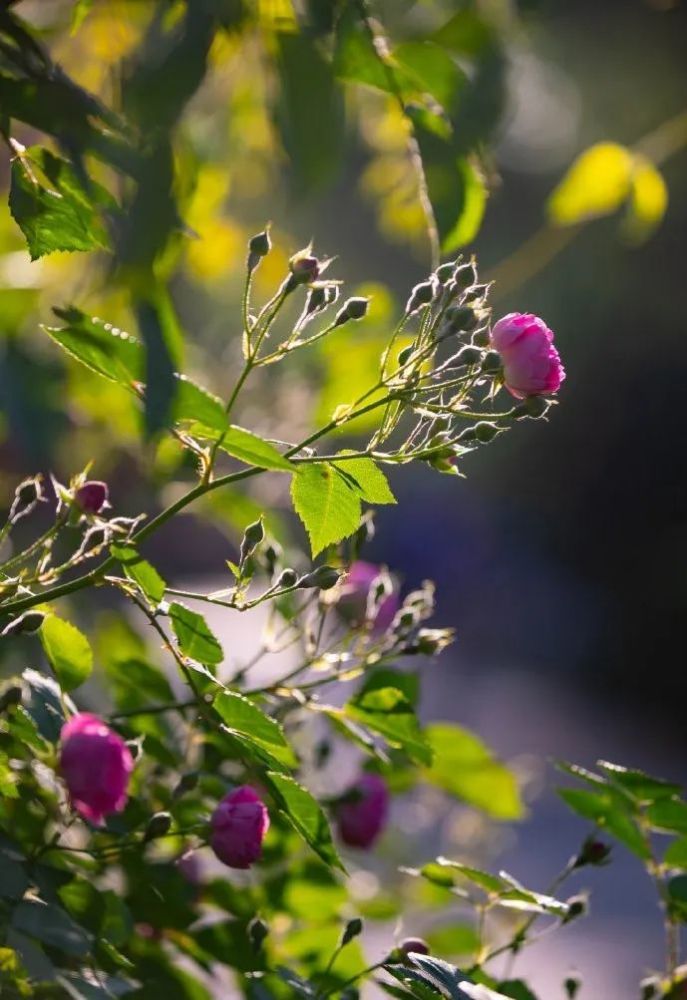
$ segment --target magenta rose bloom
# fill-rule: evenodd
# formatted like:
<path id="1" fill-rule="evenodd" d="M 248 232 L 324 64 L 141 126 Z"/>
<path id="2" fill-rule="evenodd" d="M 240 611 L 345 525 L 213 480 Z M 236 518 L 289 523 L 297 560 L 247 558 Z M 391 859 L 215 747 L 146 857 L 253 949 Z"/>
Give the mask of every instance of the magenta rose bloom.
<path id="1" fill-rule="evenodd" d="M 67 786 L 72 807 L 84 817 L 99 825 L 105 816 L 123 809 L 127 800 L 127 787 L 134 764 L 132 756 L 124 741 L 98 717 L 89 713 L 77 713 L 61 729 L 60 770 Z"/>
<path id="2" fill-rule="evenodd" d="M 96 514 L 108 506 L 109 493 L 107 484 L 100 481 L 87 481 L 80 486 L 74 493 L 74 499 L 77 505 L 84 513 L 91 514 Z"/>
<path id="3" fill-rule="evenodd" d="M 350 791 L 352 794 L 350 800 L 340 803 L 336 810 L 336 817 L 340 837 L 345 844 L 352 847 L 369 848 L 383 831 L 387 821 L 389 806 L 389 792 L 385 781 L 380 775 L 373 773 L 364 773 Z"/>
<path id="4" fill-rule="evenodd" d="M 219 803 L 211 818 L 211 831 L 210 845 L 218 859 L 230 867 L 240 869 L 247 869 L 260 857 L 263 840 L 269 828 L 270 823 L 268 810 L 253 788 L 249 786 L 241 786 L 228 793 Z"/>
<path id="5" fill-rule="evenodd" d="M 540 318 L 532 314 L 511 313 L 500 319 L 493 327 L 491 333 L 491 345 L 500 355 L 502 359 L 505 385 L 512 395 L 520 399 L 530 396 L 557 392 L 566 375 L 558 353 L 553 344 L 553 333 Z"/>
<path id="6" fill-rule="evenodd" d="M 359 560 L 352 563 L 347 573 L 338 604 L 343 616 L 358 624 L 366 619 L 368 596 L 373 583 L 380 575 L 381 567 L 368 562 Z M 401 604 L 398 593 L 394 591 L 383 598 L 377 610 L 372 626 L 373 633 L 382 634 L 389 628 Z"/>

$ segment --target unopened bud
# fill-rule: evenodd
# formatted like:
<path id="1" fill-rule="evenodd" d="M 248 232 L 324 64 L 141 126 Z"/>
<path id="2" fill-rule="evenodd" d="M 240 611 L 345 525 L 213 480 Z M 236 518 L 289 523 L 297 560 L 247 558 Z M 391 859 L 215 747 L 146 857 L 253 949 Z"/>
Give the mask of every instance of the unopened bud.
<path id="1" fill-rule="evenodd" d="M 398 358 L 398 363 L 399 367 L 403 367 L 409 360 L 412 355 L 415 346 L 411 344 L 402 349 L 399 353 Z"/>
<path id="2" fill-rule="evenodd" d="M 593 837 L 590 837 L 585 840 L 573 866 L 577 868 L 589 865 L 600 866 L 607 863 L 611 852 L 611 846 Z"/>
<path id="3" fill-rule="evenodd" d="M 307 589 L 310 588 L 316 588 L 322 590 L 328 590 L 335 586 L 341 575 L 339 571 L 333 567 L 325 565 L 319 567 L 312 572 L 301 577 L 298 583 L 299 588 Z"/>
<path id="4" fill-rule="evenodd" d="M 488 351 L 485 355 L 482 363 L 481 370 L 486 373 L 494 373 L 499 371 L 502 366 L 501 358 L 498 352 L 494 351 Z"/>
<path id="5" fill-rule="evenodd" d="M 0 635 L 5 636 L 23 634 L 32 634 L 39 630 L 46 616 L 42 612 L 32 611 L 27 611 L 22 615 L 14 619 L 4 627 Z"/>
<path id="6" fill-rule="evenodd" d="M 475 329 L 479 321 L 474 309 L 470 306 L 466 305 L 452 307 L 446 314 L 446 321 L 454 333 L 469 332 Z"/>
<path id="7" fill-rule="evenodd" d="M 660 981 L 657 976 L 651 976 L 640 981 L 640 988 L 641 992 L 640 996 L 640 1000 L 655 1000 L 655 998 L 659 997 Z"/>
<path id="8" fill-rule="evenodd" d="M 482 358 L 482 352 L 477 346 L 467 346 L 460 351 L 456 358 L 456 365 L 473 365 L 479 363 Z"/>
<path id="9" fill-rule="evenodd" d="M 475 284 L 478 278 L 476 269 L 474 263 L 466 263 L 456 268 L 453 277 L 456 287 L 459 291 L 463 291 Z"/>
<path id="10" fill-rule="evenodd" d="M 413 313 L 423 306 L 428 305 L 433 300 L 436 289 L 435 283 L 431 279 L 415 286 L 412 291 L 405 310 L 408 315 Z"/>
<path id="11" fill-rule="evenodd" d="M 327 293 L 324 286 L 317 286 L 312 288 L 308 296 L 305 308 L 305 312 L 309 315 L 317 312 L 323 309 L 327 304 Z"/>
<path id="12" fill-rule="evenodd" d="M 439 266 L 435 272 L 435 276 L 440 285 L 444 285 L 452 279 L 456 266 L 455 262 L 448 262 Z"/>
<path id="13" fill-rule="evenodd" d="M 534 419 L 538 419 L 544 416 L 548 411 L 551 405 L 551 401 L 540 395 L 533 395 L 528 397 L 524 400 L 523 404 L 528 416 Z"/>
<path id="14" fill-rule="evenodd" d="M 566 996 L 570 1000 L 574 1000 L 582 984 L 580 978 L 576 976 L 570 975 L 564 980 L 564 988 Z"/>
<path id="15" fill-rule="evenodd" d="M 452 642 L 454 638 L 454 634 L 452 629 L 421 629 L 418 633 L 415 644 L 417 652 L 424 655 L 437 655 Z"/>
<path id="16" fill-rule="evenodd" d="M 247 265 L 249 272 L 253 271 L 264 257 L 271 251 L 271 242 L 268 230 L 264 230 L 251 238 L 248 245 L 248 260 Z"/>
<path id="17" fill-rule="evenodd" d="M 184 774 L 181 777 L 173 791 L 173 797 L 176 799 L 180 797 L 186 793 L 195 789 L 198 783 L 199 776 L 197 771 L 192 771 Z"/>
<path id="18" fill-rule="evenodd" d="M 5 689 L 0 697 L 0 712 L 15 707 L 21 703 L 23 693 L 21 687 L 17 685 L 11 685 Z"/>
<path id="19" fill-rule="evenodd" d="M 369 305 L 369 299 L 361 297 L 352 297 L 346 301 L 336 316 L 335 325 L 338 326 L 351 320 L 357 320 L 361 319 L 366 315 Z"/>
<path id="20" fill-rule="evenodd" d="M 297 584 L 299 578 L 297 572 L 291 568 L 285 568 L 281 573 L 276 582 L 276 587 L 280 589 L 289 589 L 293 587 Z"/>
<path id="21" fill-rule="evenodd" d="M 404 960 L 412 953 L 423 955 L 430 955 L 430 948 L 427 942 L 423 939 L 410 937 L 403 940 L 397 948 Z"/>
<path id="22" fill-rule="evenodd" d="M 265 536 L 264 528 L 262 518 L 246 527 L 240 549 L 240 563 L 242 566 L 245 561 L 254 551 L 263 540 Z"/>
<path id="23" fill-rule="evenodd" d="M 341 947 L 345 946 L 361 934 L 363 929 L 363 923 L 361 919 L 356 917 L 349 920 L 344 929 L 341 939 Z"/>
<path id="24" fill-rule="evenodd" d="M 484 298 L 488 288 L 488 286 L 484 284 L 476 284 L 467 290 L 464 295 L 464 302 L 469 303 Z"/>
<path id="25" fill-rule="evenodd" d="M 474 426 L 475 438 L 481 443 L 485 444 L 490 442 L 500 433 L 505 429 L 498 426 L 492 423 L 486 422 L 479 422 Z"/>
<path id="26" fill-rule="evenodd" d="M 300 251 L 289 259 L 289 267 L 291 274 L 291 279 L 290 283 L 292 287 L 313 282 L 319 277 L 321 265 L 318 258 L 311 254 L 309 250 Z"/>
<path id="27" fill-rule="evenodd" d="M 161 811 L 153 815 L 150 819 L 145 830 L 144 837 L 144 842 L 164 836 L 170 830 L 172 819 L 170 812 Z"/>
<path id="28" fill-rule="evenodd" d="M 263 944 L 269 933 L 269 927 L 262 919 L 256 916 L 249 923 L 247 927 L 247 931 L 250 942 L 255 951 L 259 951 Z"/>
<path id="29" fill-rule="evenodd" d="M 568 910 L 562 921 L 564 923 L 568 923 L 586 914 L 588 909 L 588 902 L 586 896 L 582 895 L 578 895 L 570 898 L 567 902 Z"/>
<path id="30" fill-rule="evenodd" d="M 17 486 L 9 514 L 9 520 L 11 523 L 29 514 L 34 508 L 38 502 L 45 500 L 41 484 L 41 477 L 37 476 L 25 480 Z"/>
<path id="31" fill-rule="evenodd" d="M 76 505 L 83 513 L 92 515 L 100 513 L 104 508 L 108 507 L 109 491 L 106 483 L 99 481 L 86 481 L 74 491 L 74 501 Z"/>

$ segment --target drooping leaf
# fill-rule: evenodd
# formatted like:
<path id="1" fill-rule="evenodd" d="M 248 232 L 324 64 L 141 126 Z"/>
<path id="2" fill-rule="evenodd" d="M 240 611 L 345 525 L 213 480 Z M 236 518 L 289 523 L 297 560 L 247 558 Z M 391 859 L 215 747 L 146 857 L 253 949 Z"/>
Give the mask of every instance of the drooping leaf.
<path id="1" fill-rule="evenodd" d="M 327 546 L 338 542 L 355 532 L 359 526 L 361 514 L 361 503 L 359 493 L 331 462 L 300 464 L 292 480 L 291 494 L 295 510 L 303 522 L 309 537 L 313 556 L 317 555 Z"/>
<path id="2" fill-rule="evenodd" d="M 140 556 L 135 546 L 128 544 L 115 544 L 110 547 L 111 554 L 121 563 L 125 576 L 136 584 L 151 604 L 155 606 L 163 599 L 166 588 L 166 584 L 155 568 Z"/>
<path id="3" fill-rule="evenodd" d="M 312 794 L 290 777 L 283 774 L 270 772 L 266 775 L 271 790 L 281 809 L 297 831 L 321 859 L 329 866 L 345 870 L 335 848 L 327 819 L 323 811 Z"/>
<path id="4" fill-rule="evenodd" d="M 172 627 L 182 653 L 186 656 L 204 665 L 216 665 L 222 662 L 224 655 L 221 645 L 210 629 L 202 615 L 177 602 L 173 602 L 169 607 L 169 615 L 172 623 Z"/>
<path id="5" fill-rule="evenodd" d="M 436 723 L 427 727 L 426 736 L 435 753 L 432 768 L 426 772 L 426 779 L 497 819 L 512 820 L 522 818 L 524 808 L 515 777 L 505 764 L 498 760 L 480 739 L 462 727 L 447 723 Z"/>
<path id="6" fill-rule="evenodd" d="M 284 145 L 289 155 L 298 191 L 310 194 L 331 180 L 341 165 L 341 144 L 343 132 L 342 100 L 334 79 L 331 64 L 319 50 L 314 39 L 300 32 L 278 32 L 276 36 L 277 62 L 280 76 L 279 101 L 277 120 Z"/>
<path id="7" fill-rule="evenodd" d="M 93 667 L 93 654 L 88 640 L 75 626 L 53 614 L 49 614 L 45 618 L 40 630 L 41 641 L 47 657 L 63 690 L 70 691 L 79 686 L 89 677 Z"/>
<path id="8" fill-rule="evenodd" d="M 45 332 L 68 353 L 96 373 L 115 382 L 128 386 L 134 381 L 142 381 L 144 368 L 143 352 L 138 339 L 97 318 L 90 318 L 74 307 L 55 310 L 57 316 L 66 324 L 62 327 L 44 327 Z"/>
<path id="9" fill-rule="evenodd" d="M 13 160 L 9 204 L 11 213 L 25 236 L 32 261 L 55 251 L 84 251 L 109 248 L 109 235 L 100 215 L 104 205 L 111 209 L 114 203 L 106 190 L 92 181 L 86 187 L 69 162 L 41 147 L 33 147 Z"/>

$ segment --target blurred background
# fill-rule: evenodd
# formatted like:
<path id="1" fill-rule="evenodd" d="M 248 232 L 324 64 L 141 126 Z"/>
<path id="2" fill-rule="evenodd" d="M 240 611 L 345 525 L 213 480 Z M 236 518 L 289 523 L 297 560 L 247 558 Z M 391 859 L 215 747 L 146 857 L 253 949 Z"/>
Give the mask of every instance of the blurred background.
<path id="1" fill-rule="evenodd" d="M 477 254 L 482 277 L 495 278 L 494 312 L 535 311 L 553 328 L 568 375 L 548 424 L 527 421 L 464 461 L 466 481 L 403 468 L 391 476 L 399 507 L 381 509 L 369 558 L 389 565 L 410 587 L 431 576 L 437 583 L 439 624 L 455 626 L 459 635 L 425 687 L 424 718 L 458 720 L 528 774 L 533 813 L 501 839 L 498 862 L 529 885 L 542 888 L 583 837 L 585 827 L 557 801 L 551 759 L 562 757 L 590 765 L 599 755 L 681 780 L 685 762 L 687 545 L 684 383 L 687 367 L 684 309 L 687 209 L 687 5 L 676 0 L 529 0 L 472 4 L 386 0 L 378 9 L 394 45 L 408 45 L 407 62 L 423 63 L 412 47 L 468 9 L 473 36 L 449 39 L 461 68 L 460 46 L 472 44 L 486 105 L 472 112 L 489 130 L 474 144 L 490 191 L 481 228 L 462 251 Z M 285 79 L 296 88 L 323 87 L 316 78 L 274 77 L 263 48 L 247 33 L 228 31 L 212 41 L 208 73 L 185 109 L 182 134 L 174 149 L 175 191 L 187 231 L 168 242 L 160 269 L 187 342 L 187 367 L 225 396 L 237 366 L 236 322 L 247 238 L 271 219 L 275 250 L 259 273 L 257 292 L 265 297 L 283 276 L 288 255 L 314 238 L 316 251 L 338 256 L 330 272 L 376 299 L 369 319 L 274 380 L 257 380 L 239 420 L 246 426 L 294 439 L 349 393 L 411 285 L 427 275 L 429 256 L 402 116 L 388 96 L 359 86 L 336 111 L 348 120 L 347 140 L 337 148 L 317 105 L 299 122 L 279 105 Z M 64 362 L 39 330 L 54 305 L 70 301 L 128 329 L 135 324 L 128 283 L 108 261 L 58 253 L 31 264 L 11 214 L 0 215 L 0 488 L 7 496 L 19 477 L 40 469 L 66 479 L 91 459 L 96 477 L 109 480 L 113 503 L 122 515 L 149 509 L 157 484 L 183 468 L 173 448 L 141 445 L 137 410 L 119 390 Z M 617 850 L 613 866 L 584 879 L 594 890 L 592 918 L 522 959 L 545 997 L 556 997 L 571 954 L 575 955 L 590 997 L 624 1000 L 661 953 L 661 929 L 650 885 L 643 895 L 639 864 Z M 76 33 L 70 31 L 70 4 L 45 1 L 16 5 L 29 22 L 42 25 L 51 51 L 81 85 L 108 96 L 122 84 L 114 69 L 137 44 L 150 16 L 144 4 L 95 0 Z M 238 530 L 262 502 L 287 505 L 272 482 L 266 492 L 225 496 L 199 522 L 191 515 L 150 542 L 147 554 L 166 576 L 202 587 L 232 557 Z M 548 199 L 579 154 L 598 143 L 613 143 L 644 153 L 661 171 L 641 192 L 601 191 L 589 219 L 583 209 L 567 226 Z M 264 20 L 290 18 L 290 4 L 257 3 Z M 287 542 L 301 530 L 286 517 L 271 526 Z M 417 851 L 430 854 L 431 832 L 419 826 Z M 8 157 L 0 163 L 0 184 L 8 184 Z M 27 145 L 38 140 L 28 127 L 17 135 Z M 448 86 L 430 53 L 438 88 Z M 628 200 L 634 197 L 637 218 L 628 222 Z"/>

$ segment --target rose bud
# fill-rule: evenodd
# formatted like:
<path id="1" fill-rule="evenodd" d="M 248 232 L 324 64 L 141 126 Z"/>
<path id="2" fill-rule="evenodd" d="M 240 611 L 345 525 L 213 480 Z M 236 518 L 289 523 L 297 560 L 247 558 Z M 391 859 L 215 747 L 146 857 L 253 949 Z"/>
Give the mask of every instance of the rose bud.
<path id="1" fill-rule="evenodd" d="M 109 493 L 107 484 L 100 481 L 87 481 L 77 488 L 74 494 L 74 500 L 77 506 L 86 514 L 98 514 L 105 508 L 109 506 Z"/>
<path id="2" fill-rule="evenodd" d="M 506 388 L 514 397 L 522 399 L 530 396 L 557 392 L 566 376 L 559 355 L 553 344 L 553 333 L 540 318 L 532 314 L 511 313 L 505 316 L 494 325 L 491 332 L 490 345 L 501 357 Z"/>
<path id="3" fill-rule="evenodd" d="M 367 773 L 362 775 L 347 797 L 337 806 L 336 816 L 339 833 L 343 842 L 352 847 L 369 848 L 383 831 L 387 820 L 389 804 L 389 794 L 386 783 L 379 774 Z"/>
<path id="4" fill-rule="evenodd" d="M 380 567 L 359 559 L 351 564 L 342 588 L 338 606 L 343 616 L 355 623 L 361 623 L 367 618 L 368 598 L 371 588 L 382 572 Z M 373 634 L 382 634 L 388 630 L 401 603 L 397 591 L 393 590 L 382 598 L 377 606 L 372 623 Z"/>
<path id="5" fill-rule="evenodd" d="M 84 817 L 99 825 L 106 815 L 123 810 L 127 800 L 127 786 L 134 764 L 130 751 L 120 736 L 112 730 L 98 717 L 89 713 L 77 713 L 61 729 L 60 769 L 66 783 L 72 807 Z"/>
<path id="6" fill-rule="evenodd" d="M 241 786 L 228 793 L 217 806 L 211 818 L 211 832 L 210 845 L 218 859 L 231 868 L 247 869 L 260 857 L 263 839 L 269 829 L 270 821 L 267 809 L 253 788 L 249 786 Z"/>
<path id="7" fill-rule="evenodd" d="M 420 938 L 405 938 L 398 947 L 398 950 L 404 960 L 411 953 L 426 955 L 430 955 L 430 948 L 426 941 Z"/>

